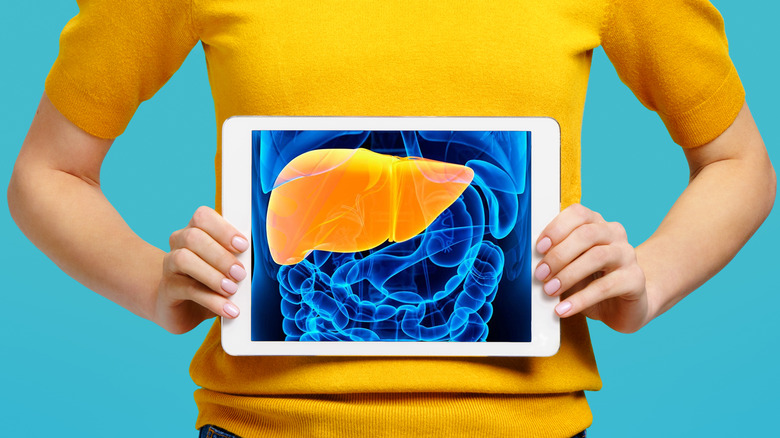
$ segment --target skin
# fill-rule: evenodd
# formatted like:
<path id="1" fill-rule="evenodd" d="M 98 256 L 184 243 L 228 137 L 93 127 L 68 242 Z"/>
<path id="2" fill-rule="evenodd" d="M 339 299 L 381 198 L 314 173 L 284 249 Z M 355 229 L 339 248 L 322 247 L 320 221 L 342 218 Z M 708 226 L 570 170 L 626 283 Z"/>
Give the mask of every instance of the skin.
<path id="1" fill-rule="evenodd" d="M 131 230 L 100 190 L 100 166 L 113 141 L 94 137 L 72 124 L 56 109 L 44 94 L 14 167 L 7 198 L 13 219 L 30 240 L 71 277 L 116 303 L 174 333 L 185 333 L 215 315 L 233 319 L 239 311 L 228 299 L 247 274 L 235 255 L 248 249 L 246 238 L 211 208 L 199 207 L 186 227 L 171 234 L 168 253 L 145 242 Z M 634 332 L 668 309 L 720 270 L 739 250 L 768 215 L 775 198 L 776 177 L 751 114 L 745 104 L 732 126 L 710 143 L 684 152 L 691 168 L 691 181 L 654 234 L 636 249 L 629 244 L 623 226 L 605 221 L 600 215 L 578 204 L 565 209 L 546 227 L 537 242 L 537 249 L 545 255 L 534 273 L 550 294 L 564 297 L 555 310 L 563 319 L 581 312 L 622 332 Z"/>
<path id="2" fill-rule="evenodd" d="M 44 94 L 16 162 L 8 190 L 9 209 L 18 226 L 36 246 L 49 256 L 63 271 L 84 285 L 136 314 L 152 321 L 169 331 L 178 334 L 187 332 L 204 320 L 218 315 L 232 319 L 239 311 L 228 299 L 246 273 L 236 258 L 237 254 L 247 249 L 246 238 L 211 208 L 198 207 L 186 228 L 173 232 L 170 238 L 170 249 L 167 253 L 145 242 L 132 231 L 105 197 L 100 188 L 100 166 L 113 141 L 92 136 L 74 125 L 61 114 Z"/>
<path id="3" fill-rule="evenodd" d="M 624 227 L 616 222 L 607 222 L 598 214 L 578 204 L 572 205 L 560 213 L 543 231 L 537 241 L 537 250 L 544 255 L 535 270 L 535 277 L 544 282 L 545 293 L 564 298 L 556 307 L 556 313 L 564 319 L 580 312 L 593 319 L 600 320 L 617 331 L 627 333 L 635 332 L 667 310 L 718 272 L 736 255 L 769 214 L 776 195 L 776 176 L 762 139 L 746 103 L 730 127 L 714 140 L 701 146 L 684 150 L 690 171 L 689 183 L 653 235 L 636 248 L 629 245 Z"/>

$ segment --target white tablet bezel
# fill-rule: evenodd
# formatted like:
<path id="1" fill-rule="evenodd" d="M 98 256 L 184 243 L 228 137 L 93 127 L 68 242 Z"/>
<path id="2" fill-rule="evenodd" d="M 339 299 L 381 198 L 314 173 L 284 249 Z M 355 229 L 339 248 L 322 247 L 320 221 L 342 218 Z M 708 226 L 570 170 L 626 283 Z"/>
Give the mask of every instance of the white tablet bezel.
<path id="1" fill-rule="evenodd" d="M 560 212 L 560 127 L 555 119 L 542 117 L 347 117 L 325 116 L 236 116 L 225 121 L 222 132 L 222 215 L 246 236 L 251 237 L 252 183 L 252 131 L 263 130 L 371 130 L 394 131 L 441 130 L 482 131 L 532 131 L 531 160 L 531 242 L 535 242 L 542 230 Z M 248 271 L 247 279 L 239 283 L 239 290 L 230 298 L 242 312 L 233 320 L 222 319 L 222 347 L 229 355 L 403 356 L 550 356 L 556 353 L 560 344 L 560 320 L 553 310 L 559 299 L 550 297 L 543 292 L 541 283 L 531 275 L 533 284 L 531 296 L 532 338 L 531 342 L 321 342 L 251 341 L 251 249 L 238 256 Z M 532 248 L 532 268 L 540 261 L 540 254 Z"/>

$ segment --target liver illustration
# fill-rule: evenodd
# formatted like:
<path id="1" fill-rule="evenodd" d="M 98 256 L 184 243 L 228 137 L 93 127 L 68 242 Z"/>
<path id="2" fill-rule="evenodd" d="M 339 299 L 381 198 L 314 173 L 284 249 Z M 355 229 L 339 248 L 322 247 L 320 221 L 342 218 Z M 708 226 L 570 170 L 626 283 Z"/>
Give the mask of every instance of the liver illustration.
<path id="1" fill-rule="evenodd" d="M 463 193 L 474 177 L 473 170 L 462 165 L 415 157 L 398 157 L 377 153 L 364 148 L 352 149 L 318 149 L 301 154 L 286 165 L 277 178 L 269 200 L 266 225 L 270 252 L 275 262 L 281 265 L 292 265 L 301 261 L 313 250 L 347 253 L 364 251 L 378 246 L 386 241 L 401 242 L 410 239 L 422 232 Z"/>

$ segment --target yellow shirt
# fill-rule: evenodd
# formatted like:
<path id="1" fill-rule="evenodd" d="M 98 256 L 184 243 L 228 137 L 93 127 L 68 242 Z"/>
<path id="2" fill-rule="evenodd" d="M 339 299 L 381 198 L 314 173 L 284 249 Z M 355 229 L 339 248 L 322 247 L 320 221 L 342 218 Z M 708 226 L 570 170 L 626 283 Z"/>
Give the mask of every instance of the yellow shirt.
<path id="1" fill-rule="evenodd" d="M 47 79 L 46 90 L 54 105 L 77 126 L 99 137 L 112 138 L 121 134 L 140 103 L 153 95 L 168 80 L 198 40 L 203 43 L 216 110 L 218 132 L 216 162 L 218 193 L 221 176 L 219 139 L 223 121 L 234 115 L 492 116 L 548 116 L 560 122 L 562 142 L 562 198 L 564 207 L 580 199 L 580 131 L 592 51 L 601 44 L 621 77 L 644 105 L 658 113 L 675 141 L 684 147 L 698 146 L 718 136 L 732 123 L 744 100 L 744 91 L 729 57 L 721 16 L 708 1 L 561 0 L 551 1 L 349 1 L 285 2 L 182 0 L 82 0 L 79 13 L 62 32 L 60 53 Z M 563 319 L 561 351 L 551 358 L 420 358 L 232 357 L 223 353 L 217 320 L 191 364 L 191 376 L 201 388 L 194 393 L 200 411 L 197 426 L 213 423 L 242 436 L 352 435 L 365 432 L 373 435 L 567 437 L 589 426 L 592 417 L 582 391 L 601 388 L 584 316 Z"/>

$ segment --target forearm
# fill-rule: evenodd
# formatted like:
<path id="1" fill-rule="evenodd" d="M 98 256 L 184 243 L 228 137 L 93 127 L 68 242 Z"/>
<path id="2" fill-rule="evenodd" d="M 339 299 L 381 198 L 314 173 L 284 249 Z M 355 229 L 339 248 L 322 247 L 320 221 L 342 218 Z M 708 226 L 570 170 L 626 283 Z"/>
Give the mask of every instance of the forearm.
<path id="1" fill-rule="evenodd" d="M 97 183 L 60 170 L 39 166 L 24 166 L 17 164 L 8 191 L 8 202 L 14 220 L 28 238 L 66 273 L 87 287 L 138 315 L 148 319 L 153 319 L 153 301 L 156 288 L 162 273 L 163 251 L 145 242 L 132 231 L 105 197 Z"/>
<path id="2" fill-rule="evenodd" d="M 235 255 L 248 249 L 248 240 L 215 211 L 207 207 L 198 208 L 186 228 L 172 232 L 169 242 L 172 251 L 165 252 L 145 242 L 132 231 L 100 190 L 100 167 L 114 140 L 94 136 L 71 123 L 44 94 L 15 164 L 8 190 L 9 209 L 16 223 L 32 242 L 55 262 L 64 272 L 91 289 L 138 315 L 151 320 L 172 333 L 185 333 L 210 317 L 236 318 L 240 311 L 228 298 L 238 289 L 237 283 L 246 277 L 246 271 Z"/>
<path id="3" fill-rule="evenodd" d="M 637 248 L 637 260 L 645 273 L 649 306 L 647 322 L 663 313 L 718 272 L 732 259 L 769 214 L 775 198 L 776 177 L 762 144 L 760 148 L 745 148 L 756 153 L 745 153 L 733 158 L 716 160 L 693 171 L 690 183 L 652 236 Z M 739 129 L 730 136 L 730 140 L 739 141 Z M 755 135 L 749 141 L 760 141 L 760 136 Z"/>

